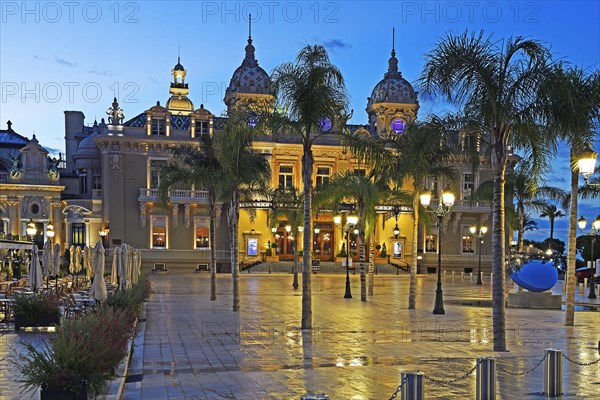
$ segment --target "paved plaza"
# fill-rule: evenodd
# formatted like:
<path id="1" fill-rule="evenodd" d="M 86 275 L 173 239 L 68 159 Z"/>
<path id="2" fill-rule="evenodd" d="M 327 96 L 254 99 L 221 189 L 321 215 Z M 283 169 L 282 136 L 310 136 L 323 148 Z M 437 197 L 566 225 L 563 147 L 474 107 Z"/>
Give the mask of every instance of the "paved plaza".
<path id="1" fill-rule="evenodd" d="M 301 291 L 293 291 L 291 274 L 240 274 L 241 311 L 231 312 L 231 281 L 228 275 L 218 275 L 218 301 L 209 302 L 209 274 L 171 271 L 150 274 L 153 288 L 146 310 L 145 332 L 138 337 L 123 399 L 297 399 L 309 392 L 324 392 L 332 399 L 388 399 L 399 384 L 401 372 L 419 370 L 431 378 L 448 381 L 460 378 L 474 366 L 476 358 L 491 355 L 498 357 L 498 367 L 518 375 L 536 366 L 547 348 L 558 348 L 576 362 L 587 363 L 598 359 L 598 341 L 600 337 L 600 313 L 596 311 L 577 311 L 575 327 L 563 327 L 564 311 L 507 309 L 507 336 L 509 352 L 496 354 L 491 351 L 491 308 L 460 305 L 473 299 L 490 297 L 489 276 L 482 288 L 475 285 L 474 280 L 448 277 L 444 279 L 445 315 L 432 315 L 435 276 L 423 274 L 417 278 L 418 291 L 417 310 L 407 310 L 408 278 L 407 274 L 375 276 L 375 295 L 366 302 L 360 302 L 359 275 L 351 275 L 353 299 L 343 299 L 345 277 L 341 274 L 313 274 L 313 331 L 300 331 Z M 600 398 L 600 364 L 582 367 L 563 359 L 563 398 L 584 399 Z M 501 399 L 543 399 L 543 364 L 524 376 L 514 376 L 498 370 L 498 393 Z M 425 383 L 426 398 L 455 399 L 475 398 L 475 373 L 453 383 Z M 14 381 L 17 377 L 4 358 L 0 363 L 0 399 L 40 398 L 34 394 L 20 394 Z M 3 355 L 21 339 L 40 339 L 35 336 L 6 332 L 2 337 Z M 578 292 L 576 302 L 589 302 L 586 295 Z"/>

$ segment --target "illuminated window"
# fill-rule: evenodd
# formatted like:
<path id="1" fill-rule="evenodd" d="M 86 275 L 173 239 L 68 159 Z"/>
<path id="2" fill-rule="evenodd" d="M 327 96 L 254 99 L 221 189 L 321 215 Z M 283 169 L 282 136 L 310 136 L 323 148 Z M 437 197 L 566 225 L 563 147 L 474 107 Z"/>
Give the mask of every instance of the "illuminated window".
<path id="1" fill-rule="evenodd" d="M 426 235 L 425 240 L 425 252 L 428 253 L 437 253 L 437 235 Z"/>
<path id="2" fill-rule="evenodd" d="M 292 189 L 293 185 L 293 167 L 291 166 L 280 166 L 279 171 L 279 189 L 282 190 L 288 190 Z"/>
<path id="3" fill-rule="evenodd" d="M 462 241 L 462 253 L 474 253 L 474 239 L 471 233 L 470 232 L 469 227 L 463 227 L 462 232 L 463 230 Z"/>
<path id="4" fill-rule="evenodd" d="M 201 217 L 195 217 L 195 249 L 209 249 L 209 219 Z"/>
<path id="5" fill-rule="evenodd" d="M 438 199 L 439 197 L 439 186 L 438 182 L 437 177 L 433 176 L 429 176 L 427 180 L 427 186 L 426 184 L 427 189 L 431 191 L 431 198 L 434 199 Z"/>
<path id="6" fill-rule="evenodd" d="M 154 135 L 162 135 L 162 136 L 166 135 L 166 123 L 165 119 L 161 118 L 152 118 L 152 125 L 151 134 Z"/>
<path id="7" fill-rule="evenodd" d="M 465 173 L 467 174 L 463 174 L 463 200 L 469 200 L 473 192 L 475 183 L 475 179 L 473 174 L 471 173 Z"/>
<path id="8" fill-rule="evenodd" d="M 196 130 L 197 134 L 202 135 L 210 134 L 209 133 L 209 121 L 199 120 L 197 120 L 196 123 Z"/>
<path id="9" fill-rule="evenodd" d="M 86 234 L 85 223 L 71 223 L 71 244 L 75 246 L 83 247 L 86 243 Z"/>
<path id="10" fill-rule="evenodd" d="M 151 221 L 151 232 L 152 248 L 165 249 L 167 244 L 167 216 L 152 216 Z"/>
<path id="11" fill-rule="evenodd" d="M 391 128 L 394 133 L 396 134 L 400 134 L 404 132 L 405 128 L 405 124 L 403 120 L 399 119 L 394 119 L 391 124 Z"/>
<path id="12" fill-rule="evenodd" d="M 151 160 L 150 163 L 150 188 L 158 188 L 160 184 L 160 171 L 162 167 L 166 164 L 166 160 Z"/>
<path id="13" fill-rule="evenodd" d="M 324 185 L 328 184 L 330 179 L 331 171 L 330 167 L 317 167 L 316 181 L 316 185 L 317 189 Z"/>

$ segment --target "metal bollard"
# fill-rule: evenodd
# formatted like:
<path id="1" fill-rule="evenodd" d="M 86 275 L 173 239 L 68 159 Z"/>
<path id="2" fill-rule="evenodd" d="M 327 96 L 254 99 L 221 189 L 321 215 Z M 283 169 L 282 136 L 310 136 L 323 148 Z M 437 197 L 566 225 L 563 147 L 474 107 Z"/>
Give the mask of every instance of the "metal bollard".
<path id="1" fill-rule="evenodd" d="M 562 395 L 562 351 L 555 349 L 547 349 L 547 356 L 544 367 L 544 394 L 548 397 L 556 397 Z"/>
<path id="2" fill-rule="evenodd" d="M 476 371 L 476 400 L 495 400 L 496 396 L 496 360 L 491 357 L 485 357 L 481 358 L 478 358 L 478 365 Z"/>
<path id="3" fill-rule="evenodd" d="M 446 278 L 446 272 L 448 271 L 444 270 L 443 273 L 443 277 Z"/>
<path id="4" fill-rule="evenodd" d="M 406 380 L 402 388 L 401 397 L 402 400 L 424 400 L 424 383 L 423 374 L 419 372 L 403 372 L 401 375 L 402 381 Z"/>
<path id="5" fill-rule="evenodd" d="M 470 275 L 470 280 L 473 280 L 473 272 L 471 272 Z"/>
<path id="6" fill-rule="evenodd" d="M 464 272 L 461 272 L 461 279 L 464 279 Z"/>
<path id="7" fill-rule="evenodd" d="M 455 271 L 452 271 L 452 279 L 456 278 L 455 277 Z"/>

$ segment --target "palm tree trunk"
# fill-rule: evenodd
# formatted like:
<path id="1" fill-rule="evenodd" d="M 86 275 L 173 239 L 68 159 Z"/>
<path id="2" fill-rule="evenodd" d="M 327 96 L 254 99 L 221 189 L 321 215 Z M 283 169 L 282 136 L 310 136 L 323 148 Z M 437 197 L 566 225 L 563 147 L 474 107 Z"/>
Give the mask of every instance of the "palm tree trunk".
<path id="1" fill-rule="evenodd" d="M 302 160 L 302 175 L 304 195 L 304 205 L 303 212 L 304 224 L 303 247 L 302 280 L 302 312 L 301 329 L 312 329 L 312 309 L 311 276 L 312 234 L 311 212 L 312 194 L 312 178 L 313 160 L 312 149 L 305 147 Z"/>
<path id="2" fill-rule="evenodd" d="M 413 233 L 411 255 L 411 260 L 409 284 L 409 290 L 408 309 L 416 309 L 416 276 L 417 272 L 418 240 L 419 214 L 419 204 L 420 194 L 418 188 L 414 186 L 413 209 Z"/>
<path id="3" fill-rule="evenodd" d="M 523 251 L 523 247 L 525 223 L 525 211 L 523 202 L 519 202 L 517 207 L 518 211 L 518 249 L 517 249 L 519 253 Z"/>
<path id="4" fill-rule="evenodd" d="M 365 231 L 364 233 L 365 226 L 364 222 L 360 224 L 359 232 L 360 248 L 360 274 L 361 296 L 361 301 L 367 301 L 366 280 L 366 274 L 364 266 L 365 261 L 366 249 Z"/>
<path id="5" fill-rule="evenodd" d="M 210 259 L 210 301 L 216 301 L 217 297 L 216 292 L 216 269 L 215 230 L 216 210 L 215 212 L 216 202 L 216 196 L 214 190 L 209 190 L 209 237 Z"/>
<path id="6" fill-rule="evenodd" d="M 551 217 L 550 218 L 550 235 L 549 248 L 552 249 L 553 247 L 553 239 L 554 225 L 555 219 Z"/>
<path id="7" fill-rule="evenodd" d="M 231 262 L 232 283 L 233 289 L 233 311 L 238 311 L 240 302 L 239 293 L 239 277 L 238 254 L 238 236 L 239 208 L 239 193 L 237 189 L 232 192 L 230 208 L 228 212 L 228 220 L 230 227 L 230 240 Z"/>
<path id="8" fill-rule="evenodd" d="M 498 157 L 500 161 L 495 166 L 494 180 L 493 209 L 493 232 L 492 245 L 493 249 L 492 266 L 493 275 L 492 290 L 493 320 L 493 335 L 494 351 L 506 351 L 505 328 L 505 232 L 505 206 L 504 202 L 505 174 L 505 157 Z M 503 152 L 499 148 L 496 152 Z"/>
<path id="9" fill-rule="evenodd" d="M 571 191 L 570 206 L 569 229 L 568 242 L 567 265 L 567 270 L 565 276 L 566 291 L 565 326 L 574 326 L 574 301 L 576 281 L 575 276 L 576 252 L 576 231 L 577 223 L 578 189 L 578 171 L 571 171 Z M 575 156 L 572 147 L 571 149 L 571 160 Z"/>
<path id="10" fill-rule="evenodd" d="M 293 258 L 294 256 L 293 265 L 293 289 L 297 289 L 299 285 L 298 283 L 297 262 L 297 252 L 298 254 L 297 247 L 298 242 L 297 237 L 297 233 L 296 235 L 296 239 L 293 244 L 294 250 L 293 254 L 294 252 Z M 298 228 L 296 227 L 294 226 L 294 228 Z"/>
<path id="11" fill-rule="evenodd" d="M 374 288 L 374 259 L 375 259 L 373 242 L 373 238 L 371 235 L 371 237 L 367 239 L 367 241 L 369 245 L 369 258 L 368 281 L 368 291 L 367 295 L 369 296 L 373 296 Z"/>

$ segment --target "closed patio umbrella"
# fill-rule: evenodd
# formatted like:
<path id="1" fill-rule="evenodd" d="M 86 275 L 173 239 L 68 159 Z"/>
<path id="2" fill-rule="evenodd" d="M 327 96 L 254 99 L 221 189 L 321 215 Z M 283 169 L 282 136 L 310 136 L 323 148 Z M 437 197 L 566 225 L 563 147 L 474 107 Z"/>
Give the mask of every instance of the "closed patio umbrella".
<path id="1" fill-rule="evenodd" d="M 79 274 L 82 268 L 82 251 L 81 247 L 77 246 L 75 248 L 75 256 L 74 273 Z M 77 285 L 79 280 L 77 276 Z"/>
<path id="2" fill-rule="evenodd" d="M 99 240 L 94 249 L 93 254 L 93 266 L 94 278 L 90 293 L 91 297 L 100 302 L 106 301 L 107 296 L 107 291 L 103 276 L 104 274 L 105 261 L 104 248 L 101 242 Z"/>
<path id="3" fill-rule="evenodd" d="M 52 275 L 56 277 L 60 274 L 60 259 L 61 247 L 59 243 L 54 244 L 54 258 Z"/>
<path id="4" fill-rule="evenodd" d="M 111 275 L 111 284 L 116 285 L 118 284 L 118 271 L 120 247 L 118 247 L 114 249 L 113 253 L 113 257 Z"/>
<path id="5" fill-rule="evenodd" d="M 130 283 L 128 282 L 127 265 L 127 253 L 128 245 L 124 243 L 121 245 L 120 264 L 119 268 L 120 268 L 119 276 L 120 280 L 120 285 L 122 289 L 126 289 Z"/>
<path id="6" fill-rule="evenodd" d="M 75 246 L 73 245 L 71 245 L 69 250 L 70 254 L 70 258 L 69 271 L 70 274 L 74 274 L 75 272 L 75 261 L 76 253 Z"/>
<path id="7" fill-rule="evenodd" d="M 40 288 L 43 282 L 42 279 L 42 275 L 41 266 L 39 261 L 38 250 L 39 252 L 37 245 L 33 245 L 32 250 L 32 256 L 30 261 L 29 274 L 29 285 L 31 290 L 35 291 Z"/>
<path id="8" fill-rule="evenodd" d="M 61 247 L 59 243 L 54 244 L 54 249 L 53 256 L 54 254 L 53 266 L 53 270 L 51 274 L 55 277 L 55 281 L 56 287 L 58 284 L 58 279 L 60 272 L 60 263 L 61 259 L 60 255 L 61 251 Z"/>
<path id="9" fill-rule="evenodd" d="M 44 245 L 42 257 L 42 271 L 43 277 L 46 281 L 48 287 L 48 281 L 49 277 L 52 273 L 54 268 L 53 267 L 54 259 L 52 242 L 49 238 Z"/>
<path id="10" fill-rule="evenodd" d="M 93 275 L 92 262 L 93 253 L 92 249 L 88 246 L 86 245 L 83 250 L 83 266 L 86 278 L 90 279 Z"/>

